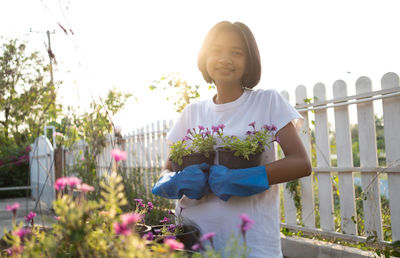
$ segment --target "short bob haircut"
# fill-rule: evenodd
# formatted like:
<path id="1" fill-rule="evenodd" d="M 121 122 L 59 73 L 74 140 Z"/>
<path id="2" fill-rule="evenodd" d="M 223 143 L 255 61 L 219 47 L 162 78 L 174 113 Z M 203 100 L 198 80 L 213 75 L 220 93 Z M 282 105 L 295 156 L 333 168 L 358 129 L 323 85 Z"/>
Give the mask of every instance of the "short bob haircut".
<path id="1" fill-rule="evenodd" d="M 255 87 L 258 83 L 260 79 L 261 73 L 261 67 L 260 56 L 257 44 L 253 34 L 249 28 L 244 24 L 240 22 L 232 23 L 228 21 L 222 21 L 213 26 L 206 36 L 204 40 L 198 55 L 198 67 L 202 74 L 206 82 L 210 83 L 214 82 L 210 75 L 209 75 L 207 71 L 206 64 L 208 53 L 211 46 L 217 35 L 223 31 L 228 31 L 233 30 L 238 32 L 242 37 L 245 43 L 246 49 L 245 49 L 247 58 L 246 69 L 242 79 L 242 87 L 247 88 L 251 88 Z"/>

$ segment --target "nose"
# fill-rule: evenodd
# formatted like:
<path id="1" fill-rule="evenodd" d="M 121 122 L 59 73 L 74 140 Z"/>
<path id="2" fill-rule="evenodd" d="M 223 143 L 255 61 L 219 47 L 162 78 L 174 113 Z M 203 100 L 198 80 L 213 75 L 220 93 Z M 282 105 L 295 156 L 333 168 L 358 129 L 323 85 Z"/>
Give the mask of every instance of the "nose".
<path id="1" fill-rule="evenodd" d="M 223 54 L 219 57 L 218 62 L 225 65 L 226 64 L 231 64 L 232 62 L 231 58 L 227 55 L 225 54 Z"/>

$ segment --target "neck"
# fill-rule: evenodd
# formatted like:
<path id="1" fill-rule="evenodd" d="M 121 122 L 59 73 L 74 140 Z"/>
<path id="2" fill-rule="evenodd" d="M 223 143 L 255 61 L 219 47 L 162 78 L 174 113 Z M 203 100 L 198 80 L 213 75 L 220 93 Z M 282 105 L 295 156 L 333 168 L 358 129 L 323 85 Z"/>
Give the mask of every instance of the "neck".
<path id="1" fill-rule="evenodd" d="M 217 104 L 221 104 L 228 103 L 234 101 L 240 97 L 243 94 L 244 90 L 241 86 L 235 87 L 230 86 L 226 87 L 220 86 L 217 85 L 217 94 L 214 98 L 214 102 Z"/>

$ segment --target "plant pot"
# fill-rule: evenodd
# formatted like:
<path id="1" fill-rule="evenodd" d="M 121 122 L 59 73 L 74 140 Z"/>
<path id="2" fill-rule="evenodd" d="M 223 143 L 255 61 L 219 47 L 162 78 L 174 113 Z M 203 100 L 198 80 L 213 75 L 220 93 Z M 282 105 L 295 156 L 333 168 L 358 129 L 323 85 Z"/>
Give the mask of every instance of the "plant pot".
<path id="1" fill-rule="evenodd" d="M 182 159 L 182 163 L 180 166 L 179 164 L 172 161 L 172 163 L 173 171 L 177 172 L 178 171 L 182 171 L 185 167 L 196 164 L 206 163 L 213 166 L 215 157 L 215 153 L 214 151 L 209 153 L 209 157 L 207 157 L 202 153 L 194 153 L 183 157 Z"/>
<path id="2" fill-rule="evenodd" d="M 219 164 L 227 167 L 231 169 L 239 169 L 260 166 L 261 158 L 262 154 L 261 152 L 253 155 L 249 155 L 249 160 L 248 160 L 241 156 L 236 157 L 235 155 L 234 157 L 234 151 L 226 149 L 220 148 L 218 148 L 218 160 Z"/>
<path id="3" fill-rule="evenodd" d="M 200 236 L 200 232 L 198 228 L 194 226 L 190 225 L 183 225 L 183 232 L 175 235 L 176 239 L 185 245 L 184 246 L 185 250 L 192 250 L 191 247 L 195 244 L 199 242 Z M 155 226 L 151 226 L 151 229 L 156 238 L 156 242 L 162 243 L 164 240 L 166 236 L 161 235 L 157 230 L 161 229 L 165 225 L 153 225 Z"/>
<path id="4" fill-rule="evenodd" d="M 150 226 L 143 224 L 136 224 L 136 228 L 135 228 L 137 233 L 142 237 L 147 233 L 151 231 L 152 230 Z"/>

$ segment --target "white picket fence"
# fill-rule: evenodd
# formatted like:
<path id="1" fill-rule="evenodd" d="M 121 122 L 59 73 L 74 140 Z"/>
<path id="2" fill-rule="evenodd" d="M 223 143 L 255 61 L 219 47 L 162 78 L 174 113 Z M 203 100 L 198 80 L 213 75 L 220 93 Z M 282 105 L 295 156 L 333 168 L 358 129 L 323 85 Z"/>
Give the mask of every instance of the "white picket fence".
<path id="1" fill-rule="evenodd" d="M 285 222 L 280 225 L 289 229 L 347 240 L 365 242 L 368 236 L 376 235 L 379 241 L 383 243 L 380 193 L 378 175 L 387 174 L 388 179 L 392 240 L 400 240 L 400 168 L 399 164 L 400 154 L 400 87 L 398 74 L 388 73 L 381 78 L 381 90 L 372 92 L 372 83 L 368 77 L 360 77 L 355 84 L 356 95 L 348 96 L 346 83 L 340 79 L 333 84 L 333 99 L 326 101 L 326 87 L 321 83 L 316 84 L 313 89 L 313 103 L 305 104 L 304 100 L 309 97 L 304 86 L 298 86 L 296 90 L 296 108 L 306 120 L 300 133 L 301 138 L 311 158 L 310 112 L 314 112 L 315 119 L 316 165 L 313 170 L 318 180 L 318 190 L 320 227 L 316 229 L 316 215 L 314 200 L 313 176 L 306 177 L 301 179 L 301 212 L 303 226 L 299 225 L 296 216 L 296 210 L 293 199 L 288 191 L 284 189 L 284 214 Z M 167 156 L 167 147 L 165 143 L 165 136 L 173 121 L 157 122 L 137 130 L 123 137 L 124 141 L 123 146 L 112 146 L 111 142 L 116 142 L 110 137 L 107 146 L 98 158 L 98 171 L 100 175 L 110 171 L 111 161 L 111 149 L 117 147 L 122 148 L 129 154 L 123 166 L 143 173 L 148 191 L 152 181 L 159 174 Z M 384 131 L 386 158 L 387 167 L 379 167 L 378 162 L 374 110 L 373 101 L 382 102 L 383 108 Z M 356 214 L 356 206 L 354 180 L 355 171 L 361 174 L 362 189 L 365 195 L 363 202 L 364 216 L 364 235 L 358 235 L 357 226 L 355 222 Z M 360 167 L 353 167 L 352 146 L 349 113 L 349 105 L 356 105 L 359 140 Z M 340 232 L 335 231 L 332 183 L 332 172 L 338 173 L 339 181 L 340 205 L 340 215 L 341 221 Z M 328 116 L 326 111 L 333 107 L 336 138 L 337 160 L 337 167 L 332 167 L 331 163 L 330 142 L 328 131 Z M 284 97 L 289 98 L 288 92 L 281 92 Z"/>

